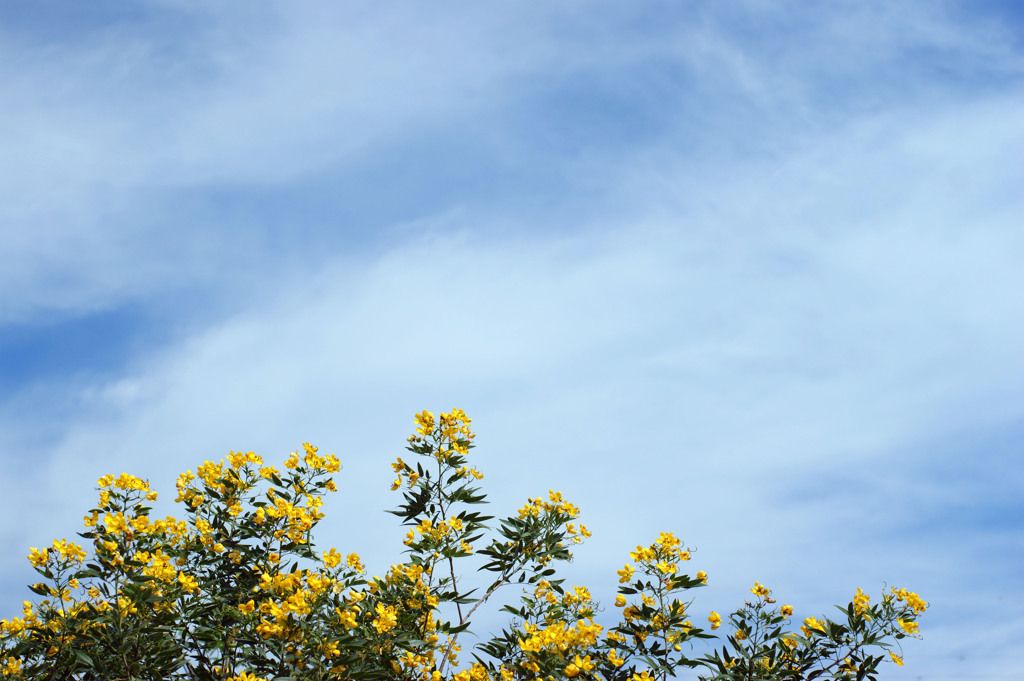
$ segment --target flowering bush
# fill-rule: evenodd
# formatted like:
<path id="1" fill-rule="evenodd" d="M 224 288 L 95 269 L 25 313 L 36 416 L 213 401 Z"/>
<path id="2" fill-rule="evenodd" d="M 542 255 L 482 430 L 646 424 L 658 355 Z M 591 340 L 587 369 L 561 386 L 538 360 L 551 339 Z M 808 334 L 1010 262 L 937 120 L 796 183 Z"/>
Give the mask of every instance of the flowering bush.
<path id="1" fill-rule="evenodd" d="M 157 498 L 147 482 L 127 474 L 99 479 L 99 503 L 84 518 L 91 553 L 64 538 L 43 549 L 32 548 L 28 558 L 43 580 L 29 588 L 43 599 L 25 603 L 22 616 L 0 621 L 0 675 L 12 679 L 189 679 L 235 681 L 282 679 L 379 679 L 475 681 L 525 679 L 667 680 L 685 668 L 700 668 L 700 679 L 872 678 L 884 658 L 903 664 L 891 648 L 901 638 L 918 635 L 917 617 L 927 606 L 916 594 L 895 588 L 874 605 L 860 589 L 840 620 L 807 618 L 800 630 L 788 630 L 793 607 L 774 608 L 770 590 L 755 582 L 754 599 L 728 617 L 727 646 L 699 658 L 688 657 L 692 641 L 715 637 L 692 622 L 686 592 L 706 585 L 708 575 L 682 571 L 691 553 L 672 533 L 663 533 L 649 546 L 638 546 L 618 574 L 620 585 L 613 605 L 622 610 L 618 624 L 608 629 L 595 621 L 599 606 L 585 586 L 564 586 L 554 567 L 591 533 L 578 521 L 579 509 L 556 492 L 527 500 L 517 514 L 496 522 L 473 509 L 486 500 L 475 484 L 483 475 L 467 459 L 474 440 L 469 418 L 459 409 L 438 416 L 422 411 L 406 447 L 417 459 L 392 463 L 403 500 L 393 512 L 408 529 L 404 562 L 391 566 L 385 576 L 368 579 L 358 554 L 315 550 L 311 532 L 322 518 L 322 493 L 337 491 L 330 474 L 340 471 L 340 460 L 306 443 L 277 469 L 253 453 L 230 453 L 225 461 L 204 464 L 179 476 L 176 490 L 186 518 L 152 519 L 148 504 Z M 476 610 L 509 583 L 522 585 L 520 602 L 503 606 L 512 617 L 509 627 L 474 648 L 472 664 L 458 672 L 459 634 L 467 629 Z M 473 592 L 464 589 L 454 563 L 476 556 L 487 586 Z M 723 617 L 711 612 L 709 631 L 720 628 Z"/>

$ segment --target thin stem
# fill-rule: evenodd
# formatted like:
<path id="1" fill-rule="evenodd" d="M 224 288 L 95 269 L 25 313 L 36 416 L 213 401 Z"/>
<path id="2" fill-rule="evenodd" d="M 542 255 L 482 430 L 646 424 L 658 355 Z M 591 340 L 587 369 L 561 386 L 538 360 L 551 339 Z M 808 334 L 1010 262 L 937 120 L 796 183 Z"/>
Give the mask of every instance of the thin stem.
<path id="1" fill-rule="evenodd" d="M 507 578 L 497 581 L 474 606 L 470 610 L 467 614 L 465 620 L 460 619 L 460 626 L 465 623 L 475 610 L 486 601 L 500 587 L 507 583 Z M 450 640 L 441 661 L 439 671 L 443 673 L 444 667 L 449 659 L 449 655 L 461 632 L 457 632 Z"/>
<path id="2" fill-rule="evenodd" d="M 444 502 L 442 462 L 438 457 L 438 479 L 437 483 L 438 495 L 437 495 L 442 521 L 447 521 Z M 454 562 L 450 555 L 448 559 L 452 583 L 452 587 L 455 598 L 455 602 L 459 618 L 460 626 L 465 623 L 466 619 L 463 616 L 460 603 L 458 601 L 457 581 L 454 569 Z M 441 444 L 439 441 L 438 446 L 440 451 Z"/>

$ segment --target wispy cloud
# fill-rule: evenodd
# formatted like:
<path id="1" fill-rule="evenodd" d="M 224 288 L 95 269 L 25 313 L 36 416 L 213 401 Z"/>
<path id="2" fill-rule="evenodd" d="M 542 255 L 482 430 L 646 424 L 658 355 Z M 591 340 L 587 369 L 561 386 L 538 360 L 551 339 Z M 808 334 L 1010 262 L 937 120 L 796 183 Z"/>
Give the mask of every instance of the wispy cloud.
<path id="1" fill-rule="evenodd" d="M 570 573 L 609 594 L 624 552 L 662 530 L 675 529 L 693 545 L 714 583 L 697 607 L 729 609 L 756 578 L 817 613 L 859 586 L 877 590 L 883 580 L 913 586 L 936 604 L 925 642 L 908 648 L 908 674 L 951 668 L 992 674 L 979 659 L 1013 647 L 983 625 L 997 612 L 1008 636 L 1019 630 L 1020 490 L 1022 306 L 1019 160 L 1024 150 L 1020 51 L 1007 17 L 956 3 L 821 5 L 758 2 L 693 10 L 658 3 L 384 10 L 376 6 L 263 5 L 246 14 L 175 1 L 128 18 L 115 15 L 54 37 L 28 23 L 0 32 L 0 82 L 13 101 L 0 114 L 0 221 L 15 227 L 0 232 L 0 342 L 8 375 L 0 406 L 0 441 L 8 452 L 0 492 L 10 508 L 33 508 L 32 524 L 4 524 L 1 605 L 14 608 L 30 575 L 19 558 L 27 546 L 70 533 L 92 501 L 91 480 L 124 470 L 149 477 L 168 495 L 176 473 L 235 448 L 280 456 L 307 439 L 343 457 L 342 494 L 329 506 L 323 541 L 362 552 L 382 570 L 401 534 L 379 510 L 389 505 L 387 472 L 413 411 L 461 406 L 478 420 L 480 461 L 499 514 L 554 486 L 579 503 L 596 535 Z"/>

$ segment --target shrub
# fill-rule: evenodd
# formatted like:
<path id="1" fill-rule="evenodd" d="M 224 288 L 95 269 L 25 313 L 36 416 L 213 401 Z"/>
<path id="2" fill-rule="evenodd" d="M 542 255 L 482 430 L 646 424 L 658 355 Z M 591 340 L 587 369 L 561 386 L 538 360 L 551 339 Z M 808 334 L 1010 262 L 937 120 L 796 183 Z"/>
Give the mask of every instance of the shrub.
<path id="1" fill-rule="evenodd" d="M 791 630 L 792 606 L 777 607 L 769 589 L 755 582 L 752 600 L 726 618 L 730 631 L 723 647 L 701 657 L 689 657 L 693 641 L 712 638 L 724 619 L 711 612 L 706 630 L 692 622 L 687 592 L 707 585 L 707 574 L 683 572 L 691 552 L 670 532 L 662 533 L 651 545 L 637 547 L 621 570 L 614 605 L 622 610 L 619 623 L 608 629 L 594 621 L 599 606 L 586 587 L 564 585 L 554 566 L 573 557 L 570 549 L 590 536 L 577 507 L 556 492 L 528 500 L 518 512 L 497 522 L 475 510 L 486 501 L 476 484 L 483 476 L 468 460 L 473 441 L 469 418 L 458 408 L 436 418 L 427 410 L 415 416 L 416 431 L 407 441 L 415 463 L 399 459 L 392 465 L 403 500 L 393 512 L 407 528 L 404 562 L 393 565 L 383 578 L 368 579 L 358 554 L 314 550 L 313 531 L 320 519 L 323 493 L 337 491 L 330 474 L 340 471 L 340 461 L 308 444 L 288 457 L 280 471 L 253 453 L 230 453 L 224 461 L 206 463 L 178 477 L 176 502 L 183 504 L 184 518 L 151 519 L 149 503 L 157 498 L 147 482 L 127 474 L 99 479 L 99 504 L 84 517 L 91 553 L 63 538 L 44 549 L 32 548 L 28 559 L 44 580 L 29 587 L 43 599 L 25 603 L 22 617 L 0 621 L 0 673 L 10 679 L 185 679 L 245 681 L 264 679 L 385 679 L 479 681 L 486 679 L 666 679 L 686 668 L 698 667 L 701 679 L 873 678 L 882 660 L 903 661 L 890 648 L 901 638 L 918 635 L 917 617 L 927 606 L 916 594 L 895 587 L 875 604 L 860 589 L 839 620 L 807 618 L 798 630 Z M 458 672 L 459 636 L 501 586 L 521 584 L 520 602 L 502 607 L 512 616 L 509 626 L 473 650 L 473 663 Z M 466 591 L 454 563 L 475 557 L 487 586 Z"/>

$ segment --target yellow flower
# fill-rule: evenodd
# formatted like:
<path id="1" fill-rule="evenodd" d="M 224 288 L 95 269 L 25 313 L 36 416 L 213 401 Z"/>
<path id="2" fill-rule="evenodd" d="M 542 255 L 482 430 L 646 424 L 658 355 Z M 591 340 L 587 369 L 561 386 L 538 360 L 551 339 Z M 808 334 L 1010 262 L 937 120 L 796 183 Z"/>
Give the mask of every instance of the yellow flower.
<path id="1" fill-rule="evenodd" d="M 814 617 L 809 617 L 804 620 L 804 625 L 801 629 L 805 636 L 809 638 L 815 633 L 819 633 L 823 634 L 826 632 L 823 624 L 818 622 Z"/>
<path id="2" fill-rule="evenodd" d="M 48 562 L 48 549 L 43 549 L 42 551 L 32 546 L 28 559 L 34 567 L 41 567 Z"/>
<path id="3" fill-rule="evenodd" d="M 117 598 L 119 612 L 120 612 L 122 616 L 129 614 L 134 614 L 138 612 L 137 608 L 131 600 L 119 595 Z"/>
<path id="4" fill-rule="evenodd" d="M 394 606 L 388 606 L 378 603 L 375 609 L 377 613 L 378 617 L 373 620 L 372 624 L 379 634 L 392 630 L 397 624 L 397 614 Z"/>
<path id="5" fill-rule="evenodd" d="M 716 612 L 712 611 L 709 616 L 708 621 L 712 624 L 711 629 L 714 630 L 721 626 L 721 616 Z"/>
<path id="6" fill-rule="evenodd" d="M 352 629 L 357 626 L 356 613 L 354 610 L 348 610 L 342 611 L 336 607 L 335 612 L 339 617 L 341 624 L 347 628 L 345 629 Z"/>
<path id="7" fill-rule="evenodd" d="M 899 666 L 903 666 L 903 662 L 902 658 L 891 651 L 889 651 L 889 653 L 893 661 Z"/>
<path id="8" fill-rule="evenodd" d="M 247 603 L 243 603 L 239 604 L 238 608 L 241 613 L 246 614 L 250 614 L 254 612 L 255 608 L 255 604 L 253 600 L 249 600 Z"/>
<path id="9" fill-rule="evenodd" d="M 699 580 L 703 583 L 707 584 L 707 574 L 706 572 L 702 570 L 697 572 L 696 577 Z"/>
<path id="10" fill-rule="evenodd" d="M 790 617 L 793 613 L 793 607 L 790 605 L 783 605 L 780 609 L 780 614 L 785 617 Z"/>
<path id="11" fill-rule="evenodd" d="M 770 589 L 760 584 L 759 582 L 755 581 L 755 585 L 750 589 L 753 594 L 760 597 L 766 597 L 770 595 Z"/>
<path id="12" fill-rule="evenodd" d="M 104 519 L 104 523 L 108 532 L 115 534 L 120 534 L 127 531 L 127 522 L 121 511 L 114 514 L 106 513 Z"/>
<path id="13" fill-rule="evenodd" d="M 63 560 L 71 560 L 77 563 L 83 562 L 87 554 L 80 546 L 72 542 L 69 542 L 64 539 L 54 540 L 52 544 L 53 548 L 58 552 Z"/>
<path id="14" fill-rule="evenodd" d="M 624 607 L 627 601 L 624 595 L 620 594 L 616 596 L 615 603 L 615 607 Z"/>
<path id="15" fill-rule="evenodd" d="M 194 577 L 180 572 L 178 576 L 178 581 L 187 593 L 194 593 L 199 590 L 198 584 Z"/>
<path id="16" fill-rule="evenodd" d="M 4 662 L 4 666 L 0 668 L 0 674 L 13 677 L 20 676 L 21 664 L 20 660 L 12 656 L 7 658 Z"/>
<path id="17" fill-rule="evenodd" d="M 245 672 L 241 672 L 238 676 L 228 677 L 227 681 L 267 681 L 262 677 L 257 677 L 252 673 Z"/>
<path id="18" fill-rule="evenodd" d="M 627 564 L 622 570 L 616 571 L 619 576 L 619 583 L 625 583 L 629 582 L 633 575 L 635 571 L 633 567 Z"/>
<path id="19" fill-rule="evenodd" d="M 334 453 L 328 455 L 323 460 L 322 468 L 329 473 L 336 473 L 340 471 L 341 467 L 340 461 Z"/>
<path id="20" fill-rule="evenodd" d="M 324 565 L 328 568 L 334 568 L 340 564 L 342 557 L 335 548 L 331 548 L 330 550 L 324 553 L 323 558 Z"/>
<path id="21" fill-rule="evenodd" d="M 635 551 L 629 553 L 630 557 L 633 561 L 642 562 L 648 562 L 654 560 L 656 553 L 650 548 L 646 548 L 638 545 Z"/>
<path id="22" fill-rule="evenodd" d="M 417 433 L 422 436 L 428 435 L 433 431 L 435 422 L 434 415 L 425 409 L 423 412 L 415 415 L 415 421 L 417 429 Z"/>
<path id="23" fill-rule="evenodd" d="M 591 659 L 589 655 L 588 655 L 581 659 L 579 655 L 576 655 L 574 659 L 574 663 L 580 670 L 588 672 L 593 670 L 595 666 Z"/>
<path id="24" fill-rule="evenodd" d="M 919 597 L 916 593 L 910 592 L 904 588 L 898 589 L 895 587 L 891 587 L 892 592 L 896 596 L 897 600 L 906 602 L 909 607 L 913 610 L 916 615 L 926 610 L 928 604 Z"/>
<path id="25" fill-rule="evenodd" d="M 112 482 L 113 486 L 125 490 L 138 490 L 143 491 L 148 490 L 149 486 L 148 483 L 136 477 L 123 472 L 117 479 Z"/>
<path id="26" fill-rule="evenodd" d="M 907 634 L 911 635 L 915 634 L 919 632 L 919 625 L 915 622 L 907 621 L 902 619 L 898 619 L 897 621 L 899 625 L 903 630 Z"/>

